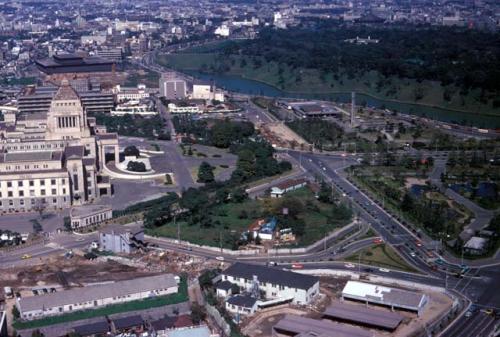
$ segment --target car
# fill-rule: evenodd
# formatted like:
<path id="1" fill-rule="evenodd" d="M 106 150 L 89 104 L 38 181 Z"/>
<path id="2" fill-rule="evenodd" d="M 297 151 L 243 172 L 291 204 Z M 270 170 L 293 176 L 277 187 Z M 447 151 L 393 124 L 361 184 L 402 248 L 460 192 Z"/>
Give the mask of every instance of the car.
<path id="1" fill-rule="evenodd" d="M 467 311 L 465 314 L 465 317 L 468 318 L 472 316 L 472 312 L 471 311 Z"/>
<path id="2" fill-rule="evenodd" d="M 364 268 L 363 271 L 365 272 L 369 272 L 367 273 L 373 272 L 373 269 L 371 268 Z"/>
<path id="3" fill-rule="evenodd" d="M 74 241 L 79 242 L 85 241 L 85 238 L 78 238 Z"/>
<path id="4" fill-rule="evenodd" d="M 26 259 L 30 259 L 32 256 L 28 254 L 25 254 L 20 258 L 24 260 Z"/>
<path id="5" fill-rule="evenodd" d="M 295 269 L 301 269 L 305 267 L 303 265 L 298 263 L 294 263 L 293 265 L 292 263 L 292 268 Z"/>
<path id="6" fill-rule="evenodd" d="M 415 252 L 412 252 L 410 253 L 411 257 L 416 257 L 416 256 Z"/>
<path id="7" fill-rule="evenodd" d="M 422 242 L 420 241 L 416 241 L 416 246 L 418 247 L 422 247 Z"/>
<path id="8" fill-rule="evenodd" d="M 378 238 L 374 238 L 373 241 L 374 244 L 379 244 L 383 243 L 383 242 L 382 238 L 376 237 Z"/>
<path id="9" fill-rule="evenodd" d="M 379 268 L 379 271 L 383 272 L 387 272 L 385 273 L 390 272 L 390 270 L 385 268 Z"/>
<path id="10" fill-rule="evenodd" d="M 224 257 L 222 256 L 217 256 L 215 259 L 219 261 L 224 261 Z"/>
<path id="11" fill-rule="evenodd" d="M 344 267 L 349 268 L 355 268 L 355 265 L 351 263 L 348 263 L 344 265 L 346 266 Z"/>
<path id="12" fill-rule="evenodd" d="M 484 312 L 485 313 L 488 315 L 493 315 L 494 311 L 493 309 L 485 309 Z"/>

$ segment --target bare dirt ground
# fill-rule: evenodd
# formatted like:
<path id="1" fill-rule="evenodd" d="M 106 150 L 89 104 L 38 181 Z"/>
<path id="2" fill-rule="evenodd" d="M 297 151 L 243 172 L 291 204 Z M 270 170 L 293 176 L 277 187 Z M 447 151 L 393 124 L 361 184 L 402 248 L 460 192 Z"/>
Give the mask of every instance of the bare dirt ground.
<path id="1" fill-rule="evenodd" d="M 278 146 L 288 147 L 303 146 L 308 146 L 309 144 L 301 137 L 296 133 L 289 128 L 282 122 L 274 122 L 272 123 L 268 123 L 262 126 L 261 132 L 272 144 L 276 144 Z"/>

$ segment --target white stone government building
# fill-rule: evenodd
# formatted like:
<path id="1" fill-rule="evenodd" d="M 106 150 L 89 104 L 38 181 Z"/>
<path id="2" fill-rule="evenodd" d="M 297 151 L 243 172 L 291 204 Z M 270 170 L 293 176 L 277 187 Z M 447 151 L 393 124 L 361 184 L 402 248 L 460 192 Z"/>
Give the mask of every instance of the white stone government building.
<path id="1" fill-rule="evenodd" d="M 112 194 L 109 177 L 102 175 L 106 152 L 114 153 L 115 162 L 119 162 L 118 139 L 116 133 L 107 133 L 104 127 L 96 125 L 94 118 L 88 116 L 77 92 L 69 84 L 64 80 L 52 99 L 48 113 L 32 114 L 16 116 L 14 112 L 5 113 L 4 122 L 0 122 L 0 213 L 7 213 L 33 211 L 42 209 L 60 209 L 92 202 L 104 195 Z"/>

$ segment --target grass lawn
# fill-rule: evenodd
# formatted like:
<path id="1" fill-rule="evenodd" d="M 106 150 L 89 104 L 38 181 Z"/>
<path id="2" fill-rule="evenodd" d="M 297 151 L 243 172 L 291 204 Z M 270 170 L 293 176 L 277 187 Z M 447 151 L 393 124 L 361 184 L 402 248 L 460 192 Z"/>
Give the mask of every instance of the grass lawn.
<path id="1" fill-rule="evenodd" d="M 103 317 L 109 315 L 126 312 L 134 312 L 151 308 L 164 306 L 168 305 L 177 304 L 188 301 L 187 284 L 187 279 L 183 276 L 179 285 L 179 290 L 177 293 L 159 297 L 150 298 L 142 300 L 138 300 L 125 303 L 111 305 L 91 310 L 79 311 L 62 315 L 50 317 L 29 321 L 14 321 L 13 326 L 16 330 L 36 328 L 56 324 L 69 322 L 97 317 Z"/>
<path id="2" fill-rule="evenodd" d="M 379 244 L 368 247 L 356 252 L 352 255 L 346 258 L 346 262 L 347 261 L 358 263 L 359 260 L 363 264 L 393 269 L 396 269 L 409 272 L 416 272 L 416 270 L 404 261 L 390 246 L 383 244 Z M 359 256 L 361 253 L 361 259 Z"/>
<path id="3" fill-rule="evenodd" d="M 247 229 L 252 222 L 258 219 L 277 214 L 281 204 L 282 200 L 268 197 L 260 200 L 248 199 L 241 203 L 234 203 L 222 204 L 215 207 L 207 214 L 215 225 L 207 228 L 196 225 L 188 225 L 187 221 L 178 221 L 176 225 L 171 222 L 152 230 L 146 230 L 149 235 L 177 238 L 177 225 L 179 225 L 181 233 L 180 238 L 187 241 L 197 244 L 216 246 L 220 245 L 219 239 L 222 235 L 222 248 L 231 248 L 235 239 L 239 238 L 240 234 Z M 332 205 L 319 202 L 308 188 L 302 188 L 287 194 L 291 197 L 296 197 L 302 204 L 302 210 L 296 217 L 305 224 L 305 234 L 297 241 L 297 246 L 305 246 L 317 241 L 333 230 L 348 224 L 349 220 L 342 221 L 330 219 Z"/>

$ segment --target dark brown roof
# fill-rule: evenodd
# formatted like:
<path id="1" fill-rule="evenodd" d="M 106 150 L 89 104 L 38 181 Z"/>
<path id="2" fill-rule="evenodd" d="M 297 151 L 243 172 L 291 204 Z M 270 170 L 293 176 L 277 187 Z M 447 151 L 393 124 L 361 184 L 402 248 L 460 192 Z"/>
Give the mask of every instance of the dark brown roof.
<path id="1" fill-rule="evenodd" d="M 347 321 L 380 328 L 392 330 L 396 329 L 404 317 L 397 313 L 388 311 L 369 308 L 359 305 L 335 302 L 326 309 L 323 315 L 328 318 L 339 319 L 343 321 Z"/>
<path id="2" fill-rule="evenodd" d="M 299 178 L 301 179 L 292 179 L 284 181 L 275 185 L 274 187 L 281 188 L 279 189 L 284 190 L 288 188 L 302 184 L 307 183 L 307 180 L 303 178 Z"/>
<path id="3" fill-rule="evenodd" d="M 300 316 L 287 314 L 284 318 L 279 321 L 273 328 L 276 332 L 284 332 L 290 334 L 304 334 L 301 336 L 313 335 L 319 336 L 352 337 L 373 337 L 374 334 L 361 328 L 345 325 L 323 320 L 317 320 Z"/>

